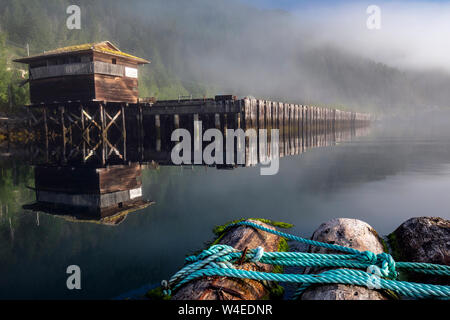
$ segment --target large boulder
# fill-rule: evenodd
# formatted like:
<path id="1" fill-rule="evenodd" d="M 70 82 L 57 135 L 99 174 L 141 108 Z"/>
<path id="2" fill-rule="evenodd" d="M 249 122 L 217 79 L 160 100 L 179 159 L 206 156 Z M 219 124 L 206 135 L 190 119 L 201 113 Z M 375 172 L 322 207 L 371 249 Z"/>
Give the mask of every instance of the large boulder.
<path id="1" fill-rule="evenodd" d="M 432 263 L 446 265 L 450 265 L 450 221 L 439 217 L 419 217 L 409 219 L 398 227 L 393 233 L 388 236 L 391 247 L 395 258 L 400 261 Z M 450 285 L 450 281 L 448 278 L 426 275 L 415 273 L 408 273 L 407 278 L 410 281 Z"/>
<path id="2" fill-rule="evenodd" d="M 382 241 L 375 230 L 369 224 L 356 219 L 341 218 L 331 220 L 319 226 L 312 236 L 312 240 L 349 247 L 362 251 L 371 251 L 377 254 L 384 252 L 384 247 Z M 353 285 L 333 284 L 329 285 L 315 285 L 310 287 L 301 295 L 300 299 L 305 300 L 385 300 L 389 297 L 383 292 Z M 313 253 L 343 253 L 319 247 L 311 246 L 309 251 Z M 319 273 L 330 269 L 312 269 L 308 268 L 304 273 Z"/>

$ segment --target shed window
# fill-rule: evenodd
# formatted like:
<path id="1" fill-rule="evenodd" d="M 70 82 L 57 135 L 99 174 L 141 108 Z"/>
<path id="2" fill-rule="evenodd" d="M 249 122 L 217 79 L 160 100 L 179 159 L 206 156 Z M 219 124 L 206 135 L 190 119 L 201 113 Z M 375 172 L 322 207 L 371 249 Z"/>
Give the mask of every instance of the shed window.
<path id="1" fill-rule="evenodd" d="M 117 64 L 117 60 L 116 59 L 112 59 L 112 64 Z"/>

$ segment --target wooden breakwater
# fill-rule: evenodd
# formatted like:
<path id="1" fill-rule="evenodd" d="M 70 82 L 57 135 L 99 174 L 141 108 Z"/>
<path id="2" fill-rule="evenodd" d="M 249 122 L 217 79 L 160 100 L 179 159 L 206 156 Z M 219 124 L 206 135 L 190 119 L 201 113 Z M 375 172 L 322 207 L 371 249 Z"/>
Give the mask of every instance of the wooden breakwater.
<path id="1" fill-rule="evenodd" d="M 213 99 L 198 99 L 151 102 L 142 102 L 135 104 L 93 101 L 84 103 L 80 102 L 73 102 L 33 105 L 28 108 L 31 128 L 40 141 L 32 147 L 37 148 L 34 153 L 44 161 L 52 162 L 52 155 L 57 155 L 59 162 L 63 164 L 72 161 L 85 163 L 96 162 L 101 165 L 134 162 L 144 163 L 154 161 L 164 164 L 171 164 L 170 153 L 175 143 L 171 141 L 171 134 L 176 129 L 183 128 L 189 131 L 194 138 L 211 128 L 215 128 L 226 134 L 227 130 L 267 129 L 269 141 L 272 128 L 279 130 L 279 157 L 299 154 L 310 148 L 327 146 L 347 140 L 365 132 L 371 121 L 370 115 L 327 108 L 269 101 L 250 98 L 237 99 L 232 96 L 217 96 Z M 247 145 L 245 166 L 254 165 L 265 159 L 258 136 L 258 144 L 252 148 Z M 201 121 L 201 133 L 199 127 L 195 127 L 195 121 Z"/>

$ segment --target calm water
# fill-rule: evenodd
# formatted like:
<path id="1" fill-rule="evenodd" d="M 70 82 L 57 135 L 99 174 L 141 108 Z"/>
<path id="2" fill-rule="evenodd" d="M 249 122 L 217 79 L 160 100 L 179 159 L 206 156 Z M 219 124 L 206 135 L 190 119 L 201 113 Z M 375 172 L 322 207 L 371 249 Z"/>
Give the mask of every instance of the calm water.
<path id="1" fill-rule="evenodd" d="M 259 167 L 218 170 L 211 168 L 162 167 L 157 170 L 146 169 L 142 176 L 144 197 L 156 201 L 155 205 L 129 215 L 124 222 L 116 226 L 66 221 L 60 217 L 26 211 L 21 206 L 34 201 L 35 193 L 25 187 L 33 184 L 33 168 L 16 159 L 3 158 L 0 185 L 1 214 L 0 219 L 0 298 L 27 298 L 31 299 L 62 298 L 72 299 L 85 298 L 112 298 L 131 290 L 169 278 L 182 265 L 185 254 L 204 247 L 204 243 L 212 239 L 212 228 L 227 221 L 244 217 L 258 217 L 294 223 L 293 233 L 309 237 L 317 226 L 330 218 L 345 217 L 362 219 L 370 224 L 381 234 L 388 234 L 404 221 L 413 216 L 431 215 L 450 218 L 450 135 L 445 127 L 439 125 L 423 127 L 419 121 L 403 126 L 375 126 L 369 135 L 329 147 L 312 149 L 300 155 L 281 159 L 279 173 L 274 176 L 260 176 Z M 82 290 L 74 292 L 66 290 L 66 267 L 73 264 L 80 265 L 82 272 Z"/>

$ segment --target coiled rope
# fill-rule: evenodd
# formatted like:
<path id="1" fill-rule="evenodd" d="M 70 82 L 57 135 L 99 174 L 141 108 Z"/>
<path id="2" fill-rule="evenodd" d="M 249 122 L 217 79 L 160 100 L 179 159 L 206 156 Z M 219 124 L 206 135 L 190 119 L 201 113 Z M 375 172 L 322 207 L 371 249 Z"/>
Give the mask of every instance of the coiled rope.
<path id="1" fill-rule="evenodd" d="M 227 229 L 239 226 L 248 226 L 283 237 L 289 240 L 342 252 L 346 254 L 329 254 L 294 252 L 266 252 L 260 247 L 246 251 L 244 258 L 246 262 L 261 263 L 272 265 L 296 267 L 335 267 L 348 268 L 325 271 L 319 274 L 292 274 L 270 273 L 236 269 L 237 262 L 242 260 L 243 252 L 226 245 L 214 245 L 195 256 L 186 257 L 186 266 L 179 271 L 168 281 L 163 281 L 162 286 L 166 295 L 171 295 L 172 290 L 176 290 L 188 282 L 206 276 L 216 276 L 229 277 L 262 281 L 272 281 L 298 283 L 300 285 L 294 296 L 294 299 L 299 297 L 311 284 L 345 284 L 362 286 L 372 289 L 392 290 L 400 295 L 420 299 L 429 298 L 450 299 L 450 286 L 415 283 L 397 280 L 399 271 L 404 271 L 443 276 L 450 276 L 450 266 L 427 263 L 403 262 L 396 262 L 390 254 L 384 253 L 378 254 L 368 251 L 361 251 L 351 248 L 307 239 L 275 230 L 251 222 L 243 221 L 238 223 L 229 225 Z"/>

